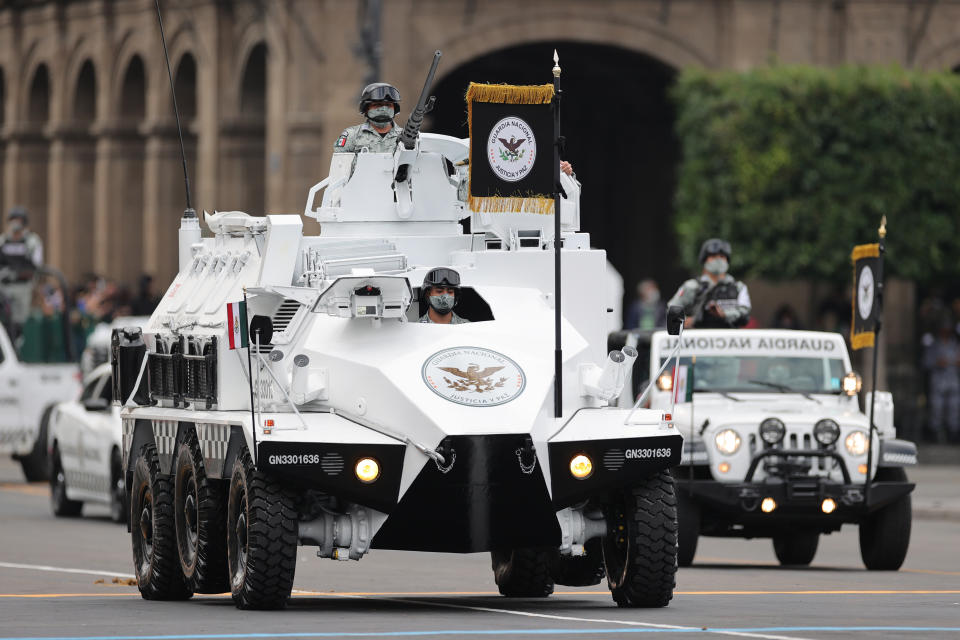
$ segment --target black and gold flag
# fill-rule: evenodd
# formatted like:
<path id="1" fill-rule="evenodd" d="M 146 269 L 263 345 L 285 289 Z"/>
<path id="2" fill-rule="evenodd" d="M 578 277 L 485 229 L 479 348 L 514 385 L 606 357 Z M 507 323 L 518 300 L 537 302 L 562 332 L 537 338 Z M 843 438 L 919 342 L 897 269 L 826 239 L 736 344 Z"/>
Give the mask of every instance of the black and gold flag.
<path id="1" fill-rule="evenodd" d="M 880 308 L 878 288 L 883 279 L 883 262 L 879 243 L 854 246 L 851 256 L 854 267 L 854 290 L 852 306 L 851 347 L 855 350 L 874 346 L 876 333 L 880 316 Z"/>
<path id="2" fill-rule="evenodd" d="M 502 212 L 521 211 L 530 213 L 551 214 L 554 207 L 553 192 L 556 179 L 552 174 L 554 163 L 553 116 L 551 108 L 554 91 L 552 84 L 524 86 L 471 83 L 466 95 L 470 136 L 469 187 L 469 206 L 474 211 Z"/>

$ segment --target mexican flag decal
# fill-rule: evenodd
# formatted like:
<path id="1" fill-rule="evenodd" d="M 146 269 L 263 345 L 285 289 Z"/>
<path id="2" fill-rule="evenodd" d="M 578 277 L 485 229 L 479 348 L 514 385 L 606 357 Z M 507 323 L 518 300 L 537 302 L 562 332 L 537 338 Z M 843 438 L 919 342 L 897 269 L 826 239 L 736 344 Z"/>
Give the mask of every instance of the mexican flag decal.
<path id="1" fill-rule="evenodd" d="M 246 302 L 227 303 L 227 321 L 229 345 L 229 349 L 245 348 L 249 345 L 248 334 L 248 325 L 246 307 Z"/>

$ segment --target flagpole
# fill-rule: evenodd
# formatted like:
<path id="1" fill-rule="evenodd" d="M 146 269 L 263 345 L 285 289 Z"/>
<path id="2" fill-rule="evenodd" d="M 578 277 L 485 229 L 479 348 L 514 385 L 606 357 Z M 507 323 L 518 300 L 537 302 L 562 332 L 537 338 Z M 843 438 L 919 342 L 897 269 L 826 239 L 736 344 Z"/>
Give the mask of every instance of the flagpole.
<path id="1" fill-rule="evenodd" d="M 874 419 L 876 399 L 879 352 L 880 344 L 879 338 L 882 324 L 882 309 L 884 285 L 883 281 L 884 275 L 883 262 L 885 250 L 886 224 L 886 216 L 883 216 L 878 231 L 879 238 L 878 259 L 880 276 L 875 285 L 876 324 L 874 331 L 874 354 L 872 366 L 871 397 L 869 412 L 869 429 L 867 447 L 867 469 L 864 493 L 864 505 L 869 507 L 869 502 L 872 468 L 872 443 L 875 430 L 875 423 Z"/>
<path id="2" fill-rule="evenodd" d="M 556 418 L 562 418 L 562 366 L 563 362 L 562 353 L 561 328 L 561 241 L 560 152 L 561 141 L 560 132 L 560 78 L 561 72 L 558 55 L 555 49 L 554 54 L 554 65 L 552 69 L 554 90 L 553 107 L 554 131 L 554 145 L 553 172 L 554 182 L 554 271 L 555 341 L 555 391 L 554 398 Z"/>
<path id="3" fill-rule="evenodd" d="M 248 336 L 247 352 L 248 366 L 248 378 L 250 393 L 250 403 L 252 426 L 252 433 L 253 453 L 254 467 L 257 463 L 257 444 L 256 429 L 257 423 L 254 399 L 252 361 L 250 349 L 250 341 Z M 247 308 L 247 301 L 246 288 L 243 287 L 244 308 Z"/>

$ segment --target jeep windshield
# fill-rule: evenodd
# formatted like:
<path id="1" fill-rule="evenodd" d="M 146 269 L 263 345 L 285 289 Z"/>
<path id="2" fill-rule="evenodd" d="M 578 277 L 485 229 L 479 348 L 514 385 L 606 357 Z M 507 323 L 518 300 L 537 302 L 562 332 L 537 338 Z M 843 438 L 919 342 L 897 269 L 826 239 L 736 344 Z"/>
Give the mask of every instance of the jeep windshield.
<path id="1" fill-rule="evenodd" d="M 836 394 L 841 393 L 841 383 L 845 370 L 843 360 L 838 358 L 770 356 L 698 356 L 695 360 L 689 356 L 680 358 L 680 365 L 687 367 L 688 377 L 692 369 L 695 392 L 801 393 Z M 666 373 L 671 374 L 673 365 L 667 367 Z"/>

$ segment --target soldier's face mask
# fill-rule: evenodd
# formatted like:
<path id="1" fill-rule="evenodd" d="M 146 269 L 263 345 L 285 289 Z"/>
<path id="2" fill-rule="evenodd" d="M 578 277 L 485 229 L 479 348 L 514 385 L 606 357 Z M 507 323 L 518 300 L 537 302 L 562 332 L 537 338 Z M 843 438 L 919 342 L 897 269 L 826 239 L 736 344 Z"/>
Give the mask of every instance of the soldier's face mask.
<path id="1" fill-rule="evenodd" d="M 704 269 L 709 273 L 715 275 L 722 275 L 726 273 L 728 269 L 728 263 L 726 259 L 722 257 L 713 257 L 706 260 L 704 264 Z"/>
<path id="2" fill-rule="evenodd" d="M 372 107 L 367 112 L 367 118 L 371 121 L 378 125 L 383 125 L 392 121 L 394 116 L 394 109 L 392 105 Z"/>
<path id="3" fill-rule="evenodd" d="M 24 230 L 24 225 L 22 221 L 18 219 L 15 219 L 8 222 L 8 228 L 11 233 L 18 233 Z"/>
<path id="4" fill-rule="evenodd" d="M 429 303 L 432 308 L 439 313 L 444 314 L 449 313 L 453 308 L 455 301 L 455 295 L 448 293 L 444 293 L 439 295 L 429 295 Z"/>

